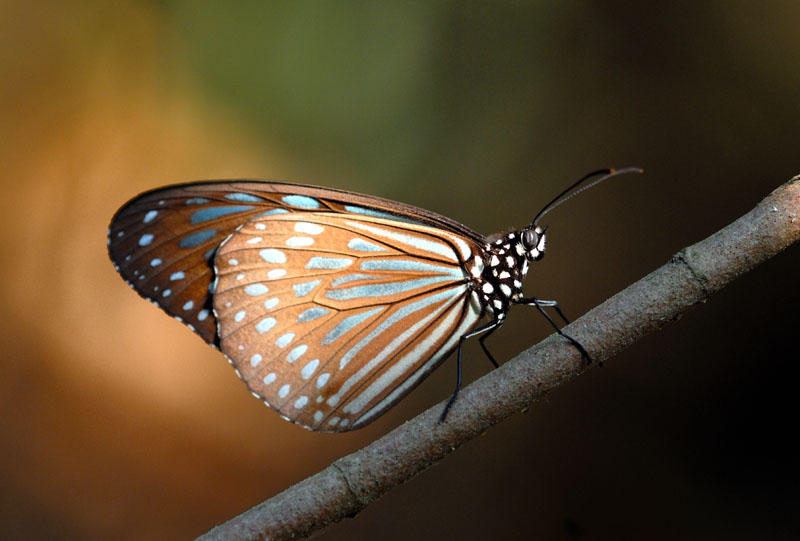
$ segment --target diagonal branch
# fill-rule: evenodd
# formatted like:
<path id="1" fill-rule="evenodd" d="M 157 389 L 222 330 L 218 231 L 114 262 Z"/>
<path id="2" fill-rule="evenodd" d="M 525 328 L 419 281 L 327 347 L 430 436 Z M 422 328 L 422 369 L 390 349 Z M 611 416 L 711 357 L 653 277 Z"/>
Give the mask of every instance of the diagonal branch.
<path id="1" fill-rule="evenodd" d="M 445 402 L 435 406 L 359 451 L 338 460 L 327 468 L 205 534 L 201 539 L 287 539 L 307 536 L 346 517 L 354 515 L 374 500 L 440 460 L 463 444 L 514 413 L 522 410 L 560 384 L 581 373 L 587 367 L 576 349 L 554 334 L 463 389 L 444 424 L 437 423 Z M 666 264 L 614 296 L 567 327 L 567 333 L 583 344 L 595 360 L 605 360 L 707 299 L 730 282 L 800 239 L 800 179 L 799 175 L 771 193 L 750 212 L 708 238 L 680 251 Z"/>

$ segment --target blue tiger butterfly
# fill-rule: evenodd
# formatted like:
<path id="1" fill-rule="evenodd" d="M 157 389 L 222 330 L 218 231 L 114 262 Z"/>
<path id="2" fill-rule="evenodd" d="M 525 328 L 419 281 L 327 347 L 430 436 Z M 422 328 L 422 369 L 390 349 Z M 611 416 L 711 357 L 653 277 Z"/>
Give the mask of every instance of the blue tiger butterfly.
<path id="1" fill-rule="evenodd" d="M 408 393 L 457 348 L 459 382 L 441 417 L 443 421 L 460 388 L 461 347 L 465 339 L 480 335 L 479 342 L 493 364 L 497 366 L 483 340 L 503 323 L 511 304 L 535 305 L 549 322 L 589 360 L 582 345 L 562 333 L 542 307 L 553 307 L 566 323 L 556 302 L 523 297 L 522 284 L 531 263 L 544 257 L 546 232 L 537 222 L 548 211 L 583 190 L 617 174 L 641 171 L 628 168 L 620 170 L 601 170 L 585 176 L 554 199 L 522 230 L 486 237 L 447 217 L 409 205 L 341 190 L 286 183 L 251 181 L 214 181 L 174 185 L 145 192 L 125 204 L 113 217 L 108 233 L 109 256 L 120 274 L 133 289 L 222 351 L 253 395 L 293 422 L 315 431 L 338 432 L 360 428 L 380 416 Z M 594 180 L 576 191 L 588 178 Z"/>

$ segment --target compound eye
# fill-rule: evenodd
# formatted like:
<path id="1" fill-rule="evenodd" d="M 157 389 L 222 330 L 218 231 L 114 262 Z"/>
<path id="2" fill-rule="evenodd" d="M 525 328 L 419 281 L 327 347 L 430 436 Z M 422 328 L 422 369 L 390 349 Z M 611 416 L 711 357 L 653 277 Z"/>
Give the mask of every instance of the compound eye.
<path id="1" fill-rule="evenodd" d="M 539 243 L 539 236 L 537 232 L 532 229 L 528 229 L 523 232 L 523 236 L 522 238 L 525 248 L 529 251 L 537 247 Z"/>

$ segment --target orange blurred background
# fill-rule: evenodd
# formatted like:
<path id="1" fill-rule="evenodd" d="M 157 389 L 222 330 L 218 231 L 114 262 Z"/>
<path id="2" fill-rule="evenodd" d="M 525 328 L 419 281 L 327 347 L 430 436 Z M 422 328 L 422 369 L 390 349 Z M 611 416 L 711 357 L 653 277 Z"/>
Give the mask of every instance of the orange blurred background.
<path id="1" fill-rule="evenodd" d="M 197 536 L 366 444 L 451 393 L 456 373 L 452 359 L 393 411 L 361 431 L 340 435 L 314 434 L 286 422 L 252 398 L 219 353 L 135 294 L 117 275 L 106 255 L 106 227 L 116 208 L 141 191 L 178 181 L 213 178 L 268 178 L 343 188 L 399 200 L 449 215 L 486 234 L 525 225 L 546 201 L 577 177 L 602 166 L 643 166 L 646 176 L 619 178 L 570 201 L 549 216 L 549 256 L 528 275 L 527 293 L 559 300 L 573 318 L 667 261 L 673 253 L 726 225 L 800 170 L 800 4 L 794 2 L 550 3 L 219 3 L 208 1 L 0 2 L 0 163 L 3 167 L 2 206 L 0 437 L 0 538 L 184 538 Z M 798 470 L 795 450 L 799 249 L 795 247 L 735 283 L 710 302 L 461 449 L 434 468 L 328 532 L 331 539 L 630 538 L 671 539 L 676 537 L 797 538 Z M 509 358 L 550 331 L 535 311 L 516 308 L 505 327 L 488 341 L 498 360 Z M 466 376 L 470 381 L 491 368 L 475 343 L 466 349 Z"/>

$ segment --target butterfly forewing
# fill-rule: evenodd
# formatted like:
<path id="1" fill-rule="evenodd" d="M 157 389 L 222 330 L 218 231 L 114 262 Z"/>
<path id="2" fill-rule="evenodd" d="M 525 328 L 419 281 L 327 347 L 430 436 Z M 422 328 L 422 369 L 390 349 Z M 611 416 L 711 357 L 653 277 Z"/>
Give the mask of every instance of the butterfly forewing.
<path id="1" fill-rule="evenodd" d="M 199 334 L 208 343 L 216 345 L 216 324 L 212 316 L 209 288 L 213 280 L 213 257 L 219 244 L 245 220 L 253 216 L 275 209 L 278 205 L 260 196 L 235 190 L 195 190 L 192 185 L 150 192 L 133 200 L 119 211 L 113 220 L 109 232 L 109 249 L 111 257 L 120 273 L 133 288 L 171 315 L 183 321 Z"/>
<path id="2" fill-rule="evenodd" d="M 457 345 L 458 338 L 476 325 L 482 310 L 472 297 L 465 263 L 479 247 L 471 239 L 423 225 L 354 214 L 300 212 L 255 218 L 238 229 L 220 247 L 215 258 L 216 281 L 213 300 L 221 348 L 253 393 L 288 419 L 316 430 L 342 431 L 360 427 L 381 414 L 414 387 Z"/>
<path id="3" fill-rule="evenodd" d="M 286 213 L 307 211 L 345 213 L 380 216 L 416 223 L 426 223 L 454 231 L 469 238 L 479 239 L 479 235 L 462 225 L 430 211 L 378 198 L 337 190 L 273 182 L 224 181 L 186 184 L 157 189 L 138 196 L 121 208 L 112 220 L 108 240 L 110 257 L 123 277 L 137 292 L 192 329 L 211 345 L 217 346 L 216 323 L 211 314 L 211 298 L 209 289 L 213 281 L 213 256 L 220 243 L 238 227 L 253 217 L 267 213 Z"/>

